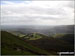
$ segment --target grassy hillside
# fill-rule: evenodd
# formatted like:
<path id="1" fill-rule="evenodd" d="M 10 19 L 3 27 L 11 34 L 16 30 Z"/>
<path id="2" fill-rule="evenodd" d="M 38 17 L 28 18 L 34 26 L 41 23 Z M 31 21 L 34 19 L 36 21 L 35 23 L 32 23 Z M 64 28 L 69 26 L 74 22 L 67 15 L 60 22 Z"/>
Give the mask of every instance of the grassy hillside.
<path id="1" fill-rule="evenodd" d="M 1 44 L 2 48 L 1 49 L 2 53 L 0 54 L 4 55 L 8 54 L 6 55 L 18 55 L 16 54 L 24 55 L 22 54 L 26 55 L 30 55 L 34 54 L 32 55 L 37 54 L 50 54 L 50 53 L 46 51 L 39 48 L 33 46 L 24 41 L 20 38 L 17 36 L 13 35 L 10 33 L 3 31 L 1 31 L 1 41 L 2 39 Z"/>
<path id="2" fill-rule="evenodd" d="M 20 54 L 21 55 L 25 54 L 23 55 L 32 55 L 43 54 L 47 55 L 50 54 L 48 55 L 53 54 L 57 54 L 57 52 L 61 52 L 65 51 L 72 52 L 74 51 L 74 34 L 57 34 L 49 36 L 48 36 L 38 33 L 23 34 L 21 34 L 17 35 L 17 36 L 11 33 L 5 32 L 7 31 L 1 31 L 2 44 L 1 42 L 2 48 L 1 47 L 2 51 L 2 54 L 6 54 L 15 55 Z"/>
<path id="3" fill-rule="evenodd" d="M 33 41 L 34 40 L 28 40 L 28 42 L 29 42 L 33 45 L 45 50 L 49 51 L 50 52 L 57 52 L 55 53 L 60 52 L 66 52 L 64 51 L 68 52 L 66 51 L 71 52 L 75 51 L 74 50 L 74 34 L 66 34 L 60 35 L 62 34 L 56 34 L 56 35 L 52 37 L 50 36 L 51 37 L 46 37 L 38 39 Z"/>
<path id="4" fill-rule="evenodd" d="M 33 33 L 24 35 L 20 34 L 19 36 L 24 36 L 20 38 L 23 38 L 21 39 L 30 40 L 38 40 L 45 37 L 49 37 L 48 36 L 38 33 Z"/>

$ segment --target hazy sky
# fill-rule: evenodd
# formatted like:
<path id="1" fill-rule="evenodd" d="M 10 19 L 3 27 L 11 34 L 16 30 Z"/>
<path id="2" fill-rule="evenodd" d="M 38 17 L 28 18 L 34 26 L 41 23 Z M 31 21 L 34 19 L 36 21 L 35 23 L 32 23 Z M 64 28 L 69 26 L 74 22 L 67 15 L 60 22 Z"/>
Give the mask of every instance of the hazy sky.
<path id="1" fill-rule="evenodd" d="M 74 24 L 74 1 L 1 1 L 1 25 L 69 25 Z"/>

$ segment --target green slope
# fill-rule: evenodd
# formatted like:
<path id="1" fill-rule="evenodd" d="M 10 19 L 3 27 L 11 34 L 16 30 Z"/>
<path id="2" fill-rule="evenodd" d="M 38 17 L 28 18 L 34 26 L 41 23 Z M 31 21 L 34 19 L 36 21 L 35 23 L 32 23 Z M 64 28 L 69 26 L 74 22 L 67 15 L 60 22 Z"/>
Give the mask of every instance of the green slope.
<path id="1" fill-rule="evenodd" d="M 16 54 L 20 55 L 18 54 L 23 55 L 23 54 L 26 55 L 31 55 L 35 54 L 33 55 L 38 54 L 51 54 L 46 51 L 33 46 L 24 41 L 17 36 L 13 35 L 12 34 L 5 31 L 1 31 L 1 52 L 2 50 L 1 54 L 3 55 L 7 55 L 5 54 L 10 55 L 18 55 Z"/>
<path id="2" fill-rule="evenodd" d="M 29 40 L 39 40 L 39 39 L 48 37 L 48 36 L 38 33 L 32 33 L 30 34 L 25 34 L 27 35 L 20 34 L 19 37 L 20 35 L 22 39 Z M 22 38 L 22 36 L 23 36 L 23 37 Z"/>
<path id="3" fill-rule="evenodd" d="M 74 34 L 64 34 L 66 35 L 62 34 L 64 35 L 58 34 L 54 35 L 56 36 L 51 37 L 47 37 L 38 39 L 33 41 L 34 40 L 31 40 L 27 41 L 34 45 L 42 49 L 49 51 L 50 53 L 55 52 L 56 52 L 57 55 L 57 52 L 68 52 L 66 51 L 71 52 L 75 51 L 74 50 Z"/>

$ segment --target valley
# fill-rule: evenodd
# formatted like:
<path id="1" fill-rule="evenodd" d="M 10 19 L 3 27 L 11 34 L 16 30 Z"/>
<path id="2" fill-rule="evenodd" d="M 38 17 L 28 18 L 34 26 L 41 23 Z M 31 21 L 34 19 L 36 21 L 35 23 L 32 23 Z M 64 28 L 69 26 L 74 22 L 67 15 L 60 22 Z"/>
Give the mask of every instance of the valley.
<path id="1" fill-rule="evenodd" d="M 66 51 L 71 52 L 75 51 L 74 50 L 74 35 L 73 30 L 74 30 L 73 26 L 69 26 L 55 27 L 56 26 L 52 27 L 51 26 L 50 31 L 48 31 L 49 29 L 48 28 L 50 27 L 43 27 L 45 28 L 41 27 L 39 28 L 40 27 L 36 27 L 40 29 L 38 29 L 35 31 L 35 29 L 35 28 L 30 28 L 32 29 L 34 29 L 34 30 L 31 30 L 31 32 L 29 28 L 31 27 L 28 28 L 24 28 L 26 29 L 20 28 L 18 30 L 17 26 L 16 28 L 12 28 L 8 29 L 10 28 L 2 29 L 1 32 L 1 41 L 2 39 L 1 43 L 2 49 L 1 47 L 2 55 L 11 55 L 9 54 L 14 55 L 14 54 L 17 55 L 57 55 L 57 52 L 68 52 Z M 49 34 L 44 34 L 47 33 Z M 28 30 L 30 31 L 26 31 Z M 45 32 L 46 31 L 48 32 Z"/>

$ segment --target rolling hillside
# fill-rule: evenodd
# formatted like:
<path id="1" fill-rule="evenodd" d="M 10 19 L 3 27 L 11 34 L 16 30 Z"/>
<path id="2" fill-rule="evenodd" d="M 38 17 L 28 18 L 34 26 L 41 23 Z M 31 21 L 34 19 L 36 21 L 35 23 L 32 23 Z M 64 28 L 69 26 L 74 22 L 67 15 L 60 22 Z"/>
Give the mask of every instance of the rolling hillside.
<path id="1" fill-rule="evenodd" d="M 32 41 L 34 40 L 28 40 L 28 42 L 29 42 L 33 45 L 45 50 L 49 51 L 49 52 L 53 51 L 57 53 L 58 52 L 68 52 L 66 51 L 71 52 L 75 51 L 74 50 L 74 34 L 66 34 L 62 36 L 60 34 L 56 34 L 59 36 L 52 37 L 54 36 L 50 37 L 52 36 L 48 37 L 42 38 Z"/>
<path id="2" fill-rule="evenodd" d="M 1 31 L 1 35 L 2 41 L 1 46 L 2 44 L 2 54 L 6 54 L 10 55 L 8 54 L 15 55 L 15 54 L 18 55 L 16 54 L 24 55 L 22 54 L 27 55 L 34 55 L 43 54 L 41 55 L 46 54 L 44 55 L 53 54 L 57 54 L 57 52 L 62 52 L 67 51 L 65 52 L 69 51 L 67 52 L 73 52 L 74 50 L 74 34 L 56 34 L 48 36 L 40 33 L 34 32 L 36 33 L 25 34 L 21 34 L 23 33 L 16 35 L 16 31 L 14 34 L 11 32 Z"/>
<path id="3" fill-rule="evenodd" d="M 48 37 L 48 36 L 38 33 L 35 32 L 35 33 L 26 34 L 25 37 L 23 34 L 23 37 L 21 37 L 22 39 L 29 40 L 39 40 L 39 39 Z M 22 35 L 18 35 L 20 36 Z"/>
<path id="4" fill-rule="evenodd" d="M 14 35 L 13 35 L 10 33 L 3 31 L 1 31 L 1 37 L 2 39 L 1 44 L 2 48 L 1 49 L 2 53 L 0 54 L 5 55 L 18 55 L 16 54 L 24 55 L 22 54 L 27 55 L 33 55 L 36 54 L 34 55 L 39 54 L 46 54 L 44 55 L 50 54 L 50 53 L 46 51 L 39 48 L 33 46 L 24 41 L 20 38 Z"/>

